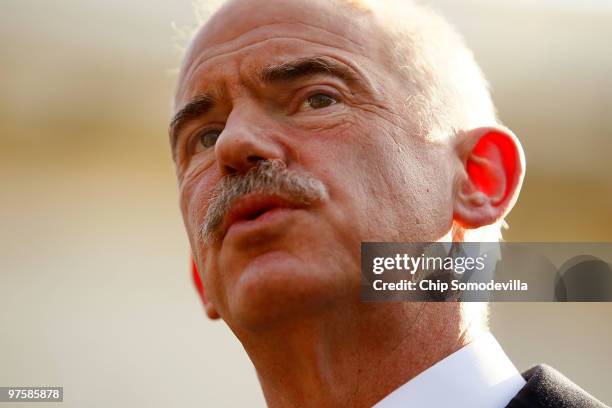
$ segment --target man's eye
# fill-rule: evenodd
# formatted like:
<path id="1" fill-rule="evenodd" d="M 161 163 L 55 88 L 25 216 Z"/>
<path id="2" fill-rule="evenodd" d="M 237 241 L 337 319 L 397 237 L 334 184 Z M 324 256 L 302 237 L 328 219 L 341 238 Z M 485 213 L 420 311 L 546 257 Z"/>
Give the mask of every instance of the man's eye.
<path id="1" fill-rule="evenodd" d="M 206 149 L 211 147 L 214 146 L 221 132 L 221 130 L 207 130 L 200 134 L 199 138 L 199 142 L 202 147 Z"/>
<path id="2" fill-rule="evenodd" d="M 302 106 L 303 110 L 308 110 L 321 109 L 338 103 L 337 99 L 333 97 L 322 93 L 318 93 L 320 94 L 315 94 L 309 97 L 304 101 Z"/>

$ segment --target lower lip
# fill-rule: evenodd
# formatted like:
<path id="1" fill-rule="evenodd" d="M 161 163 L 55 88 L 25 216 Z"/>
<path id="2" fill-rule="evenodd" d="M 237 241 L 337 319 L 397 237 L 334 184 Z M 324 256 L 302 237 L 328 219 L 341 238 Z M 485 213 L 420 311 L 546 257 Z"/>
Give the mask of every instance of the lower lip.
<path id="1" fill-rule="evenodd" d="M 234 222 L 227 230 L 225 237 L 262 232 L 262 230 L 275 226 L 296 210 L 292 208 L 279 207 L 268 211 L 253 220 L 242 220 Z"/>

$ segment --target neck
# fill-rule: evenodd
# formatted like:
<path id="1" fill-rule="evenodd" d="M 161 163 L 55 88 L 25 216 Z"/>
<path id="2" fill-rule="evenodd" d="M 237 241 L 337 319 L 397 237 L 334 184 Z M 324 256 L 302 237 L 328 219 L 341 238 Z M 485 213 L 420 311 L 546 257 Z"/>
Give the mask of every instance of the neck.
<path id="1" fill-rule="evenodd" d="M 353 306 L 329 312 L 326 316 L 295 321 L 261 332 L 237 333 L 255 366 L 268 406 L 273 407 L 331 407 L 340 406 L 369 407 L 418 374 L 470 342 L 476 335 L 480 325 L 471 326 L 462 316 L 460 303 L 360 303 Z"/>

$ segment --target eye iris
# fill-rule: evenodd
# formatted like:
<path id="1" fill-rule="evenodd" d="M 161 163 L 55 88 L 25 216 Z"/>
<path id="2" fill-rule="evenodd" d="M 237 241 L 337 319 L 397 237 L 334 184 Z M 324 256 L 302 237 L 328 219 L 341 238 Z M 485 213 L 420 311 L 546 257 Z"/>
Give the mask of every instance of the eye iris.
<path id="1" fill-rule="evenodd" d="M 327 95 L 323 94 L 318 94 L 311 96 L 308 98 L 308 102 L 309 106 L 313 109 L 320 109 L 331 105 L 335 103 L 335 100 L 331 97 Z"/>
<path id="2" fill-rule="evenodd" d="M 200 136 L 200 141 L 202 145 L 206 148 L 212 147 L 216 142 L 219 136 L 219 131 L 208 131 L 206 132 Z"/>

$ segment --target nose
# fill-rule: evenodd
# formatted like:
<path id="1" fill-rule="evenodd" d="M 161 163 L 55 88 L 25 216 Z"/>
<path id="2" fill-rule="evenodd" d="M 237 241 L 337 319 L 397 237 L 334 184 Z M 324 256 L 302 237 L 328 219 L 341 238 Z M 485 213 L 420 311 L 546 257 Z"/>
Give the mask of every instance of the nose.
<path id="1" fill-rule="evenodd" d="M 264 117 L 264 113 L 258 114 L 253 112 L 235 111 L 228 117 L 226 124 L 215 145 L 215 154 L 221 175 L 243 174 L 263 160 L 283 160 L 286 164 L 286 157 L 284 149 L 275 136 L 274 125 Z"/>

